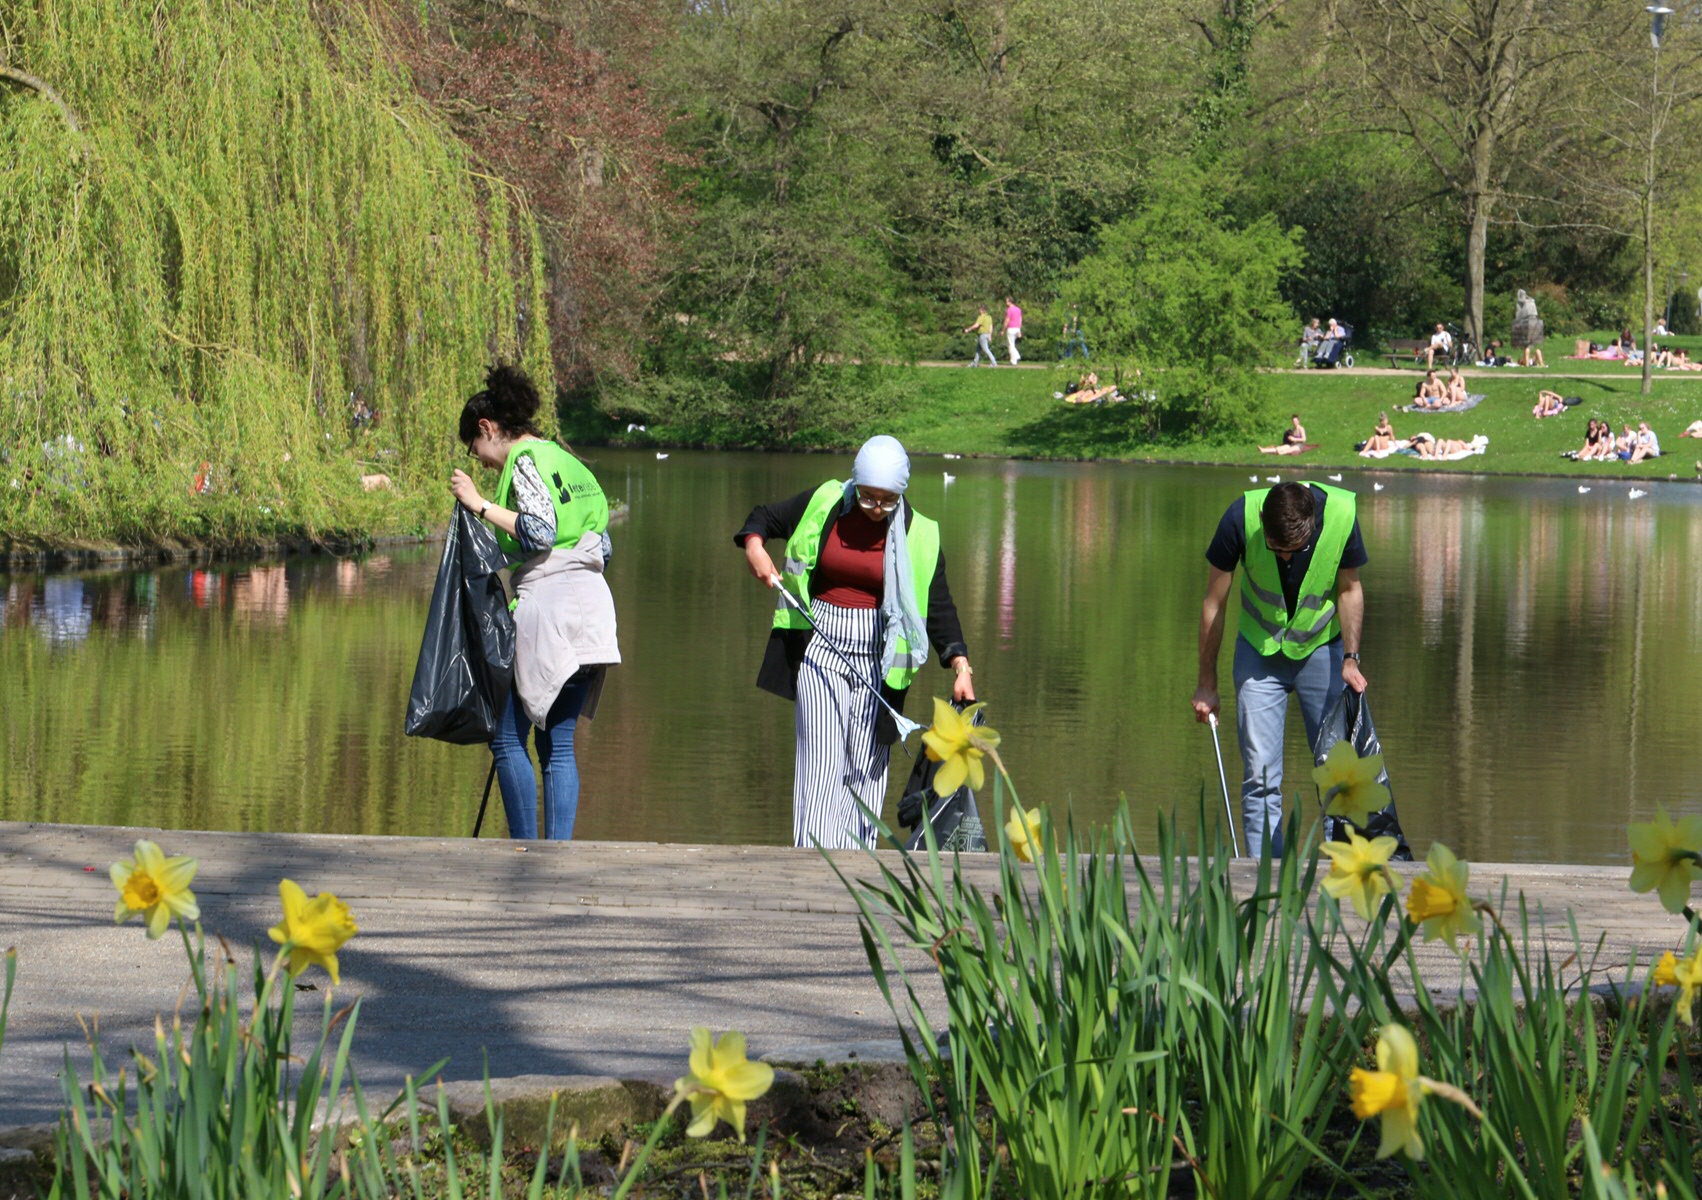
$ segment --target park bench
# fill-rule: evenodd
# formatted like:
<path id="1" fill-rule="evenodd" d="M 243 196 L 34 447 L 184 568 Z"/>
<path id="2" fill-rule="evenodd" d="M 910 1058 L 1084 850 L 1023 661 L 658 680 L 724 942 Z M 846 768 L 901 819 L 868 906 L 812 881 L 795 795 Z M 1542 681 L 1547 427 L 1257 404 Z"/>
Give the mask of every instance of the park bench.
<path id="1" fill-rule="evenodd" d="M 1430 345 L 1429 339 L 1389 339 L 1387 355 L 1392 367 L 1400 367 L 1402 357 L 1409 359 L 1414 366 L 1419 365 L 1423 359 Z"/>

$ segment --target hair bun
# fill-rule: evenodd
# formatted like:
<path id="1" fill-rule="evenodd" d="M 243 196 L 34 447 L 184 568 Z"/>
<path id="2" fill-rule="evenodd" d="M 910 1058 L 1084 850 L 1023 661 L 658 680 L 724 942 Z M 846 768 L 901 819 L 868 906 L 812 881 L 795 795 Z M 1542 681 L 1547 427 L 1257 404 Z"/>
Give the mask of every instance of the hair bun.
<path id="1" fill-rule="evenodd" d="M 533 383 L 520 367 L 508 364 L 498 364 L 487 373 L 485 384 L 494 411 L 498 416 L 499 422 L 505 429 L 517 429 L 530 426 L 540 407 L 540 398 Z"/>

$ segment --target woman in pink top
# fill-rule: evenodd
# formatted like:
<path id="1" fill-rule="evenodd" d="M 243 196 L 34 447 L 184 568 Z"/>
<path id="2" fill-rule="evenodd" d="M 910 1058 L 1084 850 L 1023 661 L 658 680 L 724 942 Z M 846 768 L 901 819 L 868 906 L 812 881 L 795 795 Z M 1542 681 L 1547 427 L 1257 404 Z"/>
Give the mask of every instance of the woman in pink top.
<path id="1" fill-rule="evenodd" d="M 1009 360 L 1011 365 L 1016 365 L 1022 360 L 1017 348 L 1017 341 L 1021 338 L 1022 310 L 1016 305 L 1011 297 L 1007 295 L 1005 299 L 1007 306 L 1004 322 L 1004 330 L 1009 351 Z"/>

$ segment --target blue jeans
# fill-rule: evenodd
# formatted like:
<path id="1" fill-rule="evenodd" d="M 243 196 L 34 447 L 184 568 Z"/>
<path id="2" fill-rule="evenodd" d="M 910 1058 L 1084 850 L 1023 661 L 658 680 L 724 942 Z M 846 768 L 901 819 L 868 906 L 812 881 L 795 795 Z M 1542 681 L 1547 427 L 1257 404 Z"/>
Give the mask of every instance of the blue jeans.
<path id="1" fill-rule="evenodd" d="M 546 727 L 536 729 L 537 754 L 543 770 L 544 837 L 550 840 L 571 840 L 576 817 L 580 783 L 574 752 L 575 725 L 589 693 L 591 675 L 581 672 L 565 683 L 548 715 Z M 511 692 L 507 707 L 491 745 L 511 838 L 532 840 L 537 838 L 538 789 L 526 741 L 533 728 L 515 692 Z"/>
<path id="2" fill-rule="evenodd" d="M 985 355 L 990 366 L 996 367 L 998 363 L 991 348 L 991 334 L 982 333 L 977 336 L 977 343 L 975 355 L 970 365 L 971 367 L 978 365 L 982 356 Z"/>
<path id="3" fill-rule="evenodd" d="M 1342 690 L 1343 647 L 1339 639 L 1321 647 L 1304 660 L 1293 660 L 1283 655 L 1261 656 L 1245 639 L 1237 637 L 1233 665 L 1238 733 L 1243 763 L 1242 814 L 1247 853 L 1257 857 L 1269 832 L 1272 858 L 1282 855 L 1283 765 L 1284 737 L 1289 694 L 1298 695 L 1309 747 L 1315 745 L 1322 719 Z"/>
<path id="4" fill-rule="evenodd" d="M 1089 349 L 1083 335 L 1079 332 L 1066 336 L 1059 361 L 1070 359 L 1079 350 L 1084 360 L 1091 360 Z"/>

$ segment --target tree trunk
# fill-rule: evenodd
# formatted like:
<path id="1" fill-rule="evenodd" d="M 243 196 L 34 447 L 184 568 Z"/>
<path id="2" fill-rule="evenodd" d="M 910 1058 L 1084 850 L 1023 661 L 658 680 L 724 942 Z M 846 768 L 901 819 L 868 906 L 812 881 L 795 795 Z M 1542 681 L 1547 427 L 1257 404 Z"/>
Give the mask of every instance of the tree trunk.
<path id="1" fill-rule="evenodd" d="M 1487 343 L 1484 333 L 1485 256 L 1491 201 L 1486 195 L 1479 193 L 1468 197 L 1468 210 L 1470 221 L 1467 252 L 1468 292 L 1467 332 L 1480 354 L 1484 353 Z"/>

